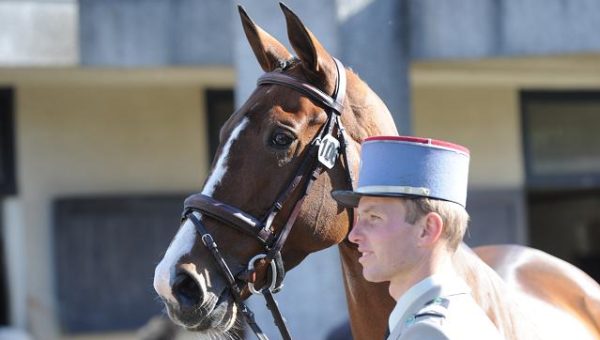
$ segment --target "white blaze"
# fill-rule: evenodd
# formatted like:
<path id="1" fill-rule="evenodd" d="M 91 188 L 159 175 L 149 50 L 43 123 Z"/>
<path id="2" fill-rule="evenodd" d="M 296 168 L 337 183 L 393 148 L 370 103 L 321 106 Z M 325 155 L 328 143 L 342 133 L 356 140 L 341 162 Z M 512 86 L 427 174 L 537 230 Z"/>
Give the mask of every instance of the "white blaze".
<path id="1" fill-rule="evenodd" d="M 247 125 L 249 123 L 249 119 L 247 117 L 242 120 L 234 130 L 225 144 L 218 160 L 213 170 L 202 191 L 202 194 L 209 196 L 212 196 L 216 187 L 220 182 L 224 176 L 227 170 L 227 162 L 230 149 L 234 141 L 238 138 L 240 134 Z"/>
<path id="2" fill-rule="evenodd" d="M 154 287 L 158 294 L 164 299 L 176 302 L 171 291 L 171 280 L 175 275 L 175 266 L 181 257 L 190 252 L 196 240 L 196 232 L 192 221 L 186 220 L 177 233 L 166 252 L 165 255 L 155 270 L 154 283 Z M 227 164 L 229 152 L 233 143 L 239 136 L 250 120 L 246 117 L 236 126 L 225 144 L 213 170 L 202 191 L 204 195 L 211 196 L 222 179 L 225 175 L 228 168 Z M 199 219 L 201 215 L 198 213 L 194 213 Z"/>
<path id="3" fill-rule="evenodd" d="M 190 220 L 186 220 L 184 224 L 180 228 L 175 237 L 169 246 L 163 258 L 155 270 L 154 283 L 154 287 L 157 293 L 164 299 L 169 300 L 174 303 L 176 301 L 171 290 L 171 280 L 175 275 L 175 266 L 180 258 L 191 250 L 195 241 L 195 228 L 193 224 Z"/>

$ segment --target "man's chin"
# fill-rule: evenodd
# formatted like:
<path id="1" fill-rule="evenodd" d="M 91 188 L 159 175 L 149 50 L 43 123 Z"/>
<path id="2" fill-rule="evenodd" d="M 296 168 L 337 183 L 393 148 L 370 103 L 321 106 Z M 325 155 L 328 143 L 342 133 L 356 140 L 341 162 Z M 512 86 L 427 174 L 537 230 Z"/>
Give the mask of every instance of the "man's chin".
<path id="1" fill-rule="evenodd" d="M 379 275 L 376 273 L 371 272 L 363 269 L 363 273 L 362 273 L 365 280 L 370 282 L 375 283 L 389 282 L 389 279 L 384 278 L 382 275 Z"/>

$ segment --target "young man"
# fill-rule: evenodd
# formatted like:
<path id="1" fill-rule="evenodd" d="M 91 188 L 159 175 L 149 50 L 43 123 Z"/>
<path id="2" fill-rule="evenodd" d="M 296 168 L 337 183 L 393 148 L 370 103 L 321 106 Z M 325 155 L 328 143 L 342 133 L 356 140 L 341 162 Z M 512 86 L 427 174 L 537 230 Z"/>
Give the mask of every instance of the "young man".
<path id="1" fill-rule="evenodd" d="M 473 299 L 466 284 L 454 271 L 452 257 L 461 242 L 467 226 L 468 215 L 465 209 L 469 159 L 469 151 L 464 147 L 446 142 L 414 137 L 373 137 L 365 140 L 362 147 L 359 181 L 356 191 L 333 191 L 333 197 L 343 205 L 357 207 L 358 220 L 349 235 L 349 240 L 358 245 L 364 278 L 373 282 L 389 282 L 389 292 L 397 303 L 388 320 L 390 334 L 388 340 L 425 339 L 429 340 L 446 339 L 501 339 L 499 332 Z"/>

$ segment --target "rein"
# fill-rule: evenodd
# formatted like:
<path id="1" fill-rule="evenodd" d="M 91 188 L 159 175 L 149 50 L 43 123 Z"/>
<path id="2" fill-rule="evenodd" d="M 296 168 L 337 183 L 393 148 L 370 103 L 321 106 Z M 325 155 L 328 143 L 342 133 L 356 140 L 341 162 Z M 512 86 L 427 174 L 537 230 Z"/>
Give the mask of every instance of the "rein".
<path id="1" fill-rule="evenodd" d="M 265 297 L 266 303 L 283 338 L 287 340 L 292 338 L 273 295 L 282 289 L 285 273 L 281 251 L 300 212 L 304 201 L 312 185 L 325 168 L 334 168 L 341 148 L 345 160 L 347 181 L 352 188 L 353 173 L 350 167 L 347 148 L 348 140 L 340 118 L 342 113 L 346 90 L 346 75 L 342 63 L 333 57 L 337 72 L 336 86 L 333 95 L 329 95 L 312 85 L 280 72 L 268 72 L 258 79 L 257 86 L 278 85 L 291 88 L 310 98 L 326 108 L 327 120 L 310 144 L 303 160 L 289 183 L 280 193 L 271 207 L 261 218 L 257 218 L 235 207 L 200 193 L 192 195 L 185 200 L 182 220 L 189 219 L 194 225 L 204 245 L 210 252 L 221 273 L 226 280 L 234 300 L 249 325 L 260 340 L 269 340 L 254 319 L 254 314 L 244 303 L 241 296 L 243 288 L 237 281 L 245 282 L 252 294 L 261 294 Z M 246 269 L 234 274 L 225 261 L 215 241 L 201 221 L 199 215 L 194 212 L 213 218 L 254 238 L 263 246 L 265 252 L 254 256 L 249 262 Z M 295 202 L 286 222 L 277 234 L 272 224 L 293 193 L 300 188 L 300 198 Z M 272 270 L 267 270 L 267 275 L 271 282 L 259 290 L 254 287 L 256 273 L 254 263 L 261 259 Z M 332 134 L 335 127 L 337 131 L 337 138 Z"/>

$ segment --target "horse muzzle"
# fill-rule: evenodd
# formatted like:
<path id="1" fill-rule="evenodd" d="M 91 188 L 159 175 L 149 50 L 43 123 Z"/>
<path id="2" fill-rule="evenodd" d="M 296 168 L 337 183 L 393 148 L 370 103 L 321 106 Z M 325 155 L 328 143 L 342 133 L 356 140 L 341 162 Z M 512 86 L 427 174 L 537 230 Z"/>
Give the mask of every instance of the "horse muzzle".
<path id="1" fill-rule="evenodd" d="M 218 293 L 208 290 L 205 284 L 205 280 L 199 275 L 179 267 L 175 272 L 172 280 L 160 275 L 157 268 L 154 285 L 157 292 L 164 303 L 169 316 L 173 322 L 191 331 L 197 331 L 226 332 L 235 324 L 237 316 L 237 308 L 229 290 L 225 286 Z"/>

